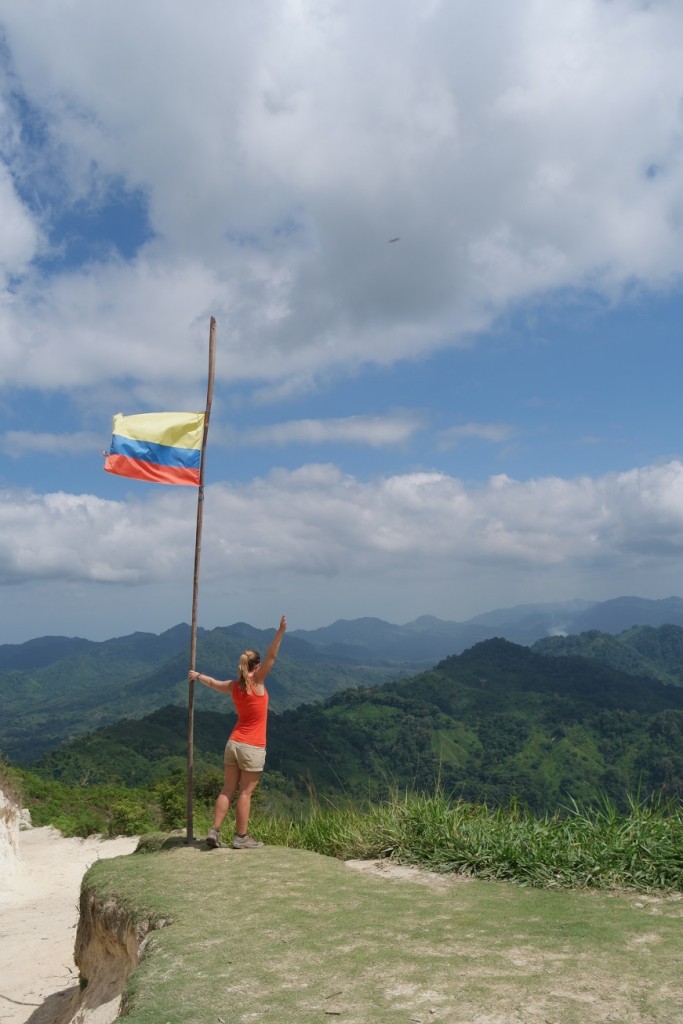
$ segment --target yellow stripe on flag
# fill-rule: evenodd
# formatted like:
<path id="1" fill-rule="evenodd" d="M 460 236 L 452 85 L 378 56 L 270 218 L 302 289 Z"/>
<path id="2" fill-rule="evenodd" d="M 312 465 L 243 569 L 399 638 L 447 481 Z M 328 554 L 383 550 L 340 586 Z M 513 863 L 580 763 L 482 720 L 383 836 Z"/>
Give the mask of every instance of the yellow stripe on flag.
<path id="1" fill-rule="evenodd" d="M 202 445 L 205 413 L 174 412 L 160 412 L 125 416 L 120 413 L 113 415 L 113 434 L 133 440 L 165 445 L 171 447 L 200 450 Z"/>

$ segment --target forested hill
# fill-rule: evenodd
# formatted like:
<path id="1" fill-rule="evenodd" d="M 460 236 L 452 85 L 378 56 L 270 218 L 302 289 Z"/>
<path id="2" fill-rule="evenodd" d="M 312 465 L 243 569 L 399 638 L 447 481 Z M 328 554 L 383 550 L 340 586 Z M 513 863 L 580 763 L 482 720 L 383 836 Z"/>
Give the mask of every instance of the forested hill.
<path id="1" fill-rule="evenodd" d="M 20 645 L 6 645 L 0 649 L 0 699 L 4 713 L 0 717 L 0 754 L 22 763 L 56 747 L 62 742 L 123 718 L 140 718 L 172 702 L 187 707 L 189 627 L 181 625 L 159 636 L 142 632 L 100 643 L 60 637 L 46 637 Z M 269 683 L 272 707 L 279 710 L 320 699 L 365 679 L 376 684 L 406 673 L 399 666 L 354 664 L 349 658 L 338 661 L 297 637 L 287 637 Z M 265 651 L 275 631 L 257 629 L 243 622 L 231 626 L 198 631 L 197 664 L 201 670 L 220 679 L 233 675 L 241 653 L 246 647 Z M 201 685 L 196 687 L 196 708 L 222 709 L 225 702 L 223 697 Z"/>
<path id="2" fill-rule="evenodd" d="M 137 633 L 98 643 L 78 638 L 44 637 L 23 644 L 0 646 L 0 754 L 20 763 L 49 751 L 66 740 L 124 718 L 140 718 L 173 702 L 186 707 L 189 627 L 181 624 L 162 634 Z M 294 631 L 287 633 L 278 662 L 269 682 L 272 709 L 278 711 L 321 700 L 338 691 L 359 685 L 375 685 L 409 676 L 459 652 L 467 631 L 510 630 L 514 635 L 537 636 L 552 622 L 565 622 L 569 611 L 565 606 L 527 606 L 483 616 L 466 629 L 427 616 L 400 628 L 376 619 L 357 619 L 310 632 Z M 683 684 L 683 629 L 682 625 L 636 626 L 616 636 L 594 630 L 577 635 L 548 637 L 534 644 L 535 652 L 557 656 L 575 654 L 598 660 L 622 671 L 678 685 Z M 247 647 L 265 650 L 274 630 L 259 630 L 243 622 L 198 632 L 197 666 L 220 679 L 233 674 L 241 651 Z M 636 613 L 656 618 L 679 615 L 680 598 L 645 603 L 632 598 L 606 602 L 589 610 L 595 617 L 610 623 L 630 621 Z M 223 708 L 221 698 L 200 685 L 196 698 L 198 710 Z"/>
<path id="3" fill-rule="evenodd" d="M 648 676 L 673 685 L 683 685 L 683 628 L 675 625 L 664 625 L 657 628 L 650 626 L 636 626 L 615 636 L 596 630 L 587 631 L 577 635 L 549 637 L 537 641 L 532 648 L 537 653 L 556 657 L 567 656 L 579 656 L 594 659 L 631 675 Z"/>
<path id="4" fill-rule="evenodd" d="M 391 786 L 433 789 L 436 783 L 470 800 L 506 803 L 514 795 L 535 809 L 554 809 L 573 798 L 590 802 L 603 792 L 622 804 L 627 790 L 683 795 L 683 688 L 668 686 L 651 679 L 636 678 L 590 660 L 569 657 L 549 658 L 503 640 L 491 640 L 443 661 L 427 673 L 374 688 L 358 687 L 337 693 L 323 702 L 270 716 L 267 765 L 270 776 L 303 787 L 311 785 L 321 794 L 343 793 L 349 796 L 382 796 Z M 43 759 L 39 769 L 63 780 L 120 778 L 134 784 L 146 781 L 184 764 L 186 716 L 182 708 L 165 708 L 141 722 L 124 722 L 67 745 Z M 232 719 L 206 712 L 196 716 L 195 751 L 201 762 L 220 763 L 224 741 Z"/>

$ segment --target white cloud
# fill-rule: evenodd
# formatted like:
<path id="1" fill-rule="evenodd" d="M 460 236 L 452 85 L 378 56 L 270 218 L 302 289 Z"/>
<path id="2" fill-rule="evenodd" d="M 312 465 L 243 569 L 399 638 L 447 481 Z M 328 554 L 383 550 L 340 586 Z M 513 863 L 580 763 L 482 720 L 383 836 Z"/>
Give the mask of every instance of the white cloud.
<path id="1" fill-rule="evenodd" d="M 245 618 L 260 624 L 292 604 L 301 623 L 323 624 L 347 610 L 350 615 L 377 614 L 397 622 L 425 613 L 468 617 L 481 609 L 532 600 L 631 593 L 661 597 L 676 590 L 683 547 L 683 463 L 676 461 L 597 478 L 513 480 L 503 474 L 474 489 L 440 473 L 405 474 L 364 483 L 330 465 L 308 465 L 294 472 L 279 470 L 241 486 L 216 485 L 206 489 L 202 559 L 203 621 L 225 622 Z M 5 585 L 32 582 L 37 591 L 59 585 L 90 589 L 89 605 L 97 604 L 101 586 L 106 587 L 105 606 L 153 610 L 161 629 L 176 622 L 178 606 L 188 608 L 196 502 L 190 489 L 157 489 L 145 497 L 116 503 L 87 495 L 4 493 L 0 507 L 0 575 Z M 57 619 L 67 611 L 52 609 Z M 79 633 L 77 621 L 67 631 Z"/>
<path id="2" fill-rule="evenodd" d="M 2 229 L 0 233 L 0 284 L 6 287 L 8 278 L 24 273 L 29 262 L 36 254 L 40 240 L 39 232 L 31 216 L 18 195 L 6 166 L 0 162 L 0 210 L 2 218 Z M 3 108 L 0 104 L 0 117 Z"/>
<path id="3" fill-rule="evenodd" d="M 31 453 L 51 454 L 56 456 L 65 455 L 72 455 L 76 452 L 85 452 L 100 451 L 102 447 L 102 438 L 97 434 L 85 432 L 78 432 L 70 434 L 59 434 L 43 432 L 17 431 L 8 431 L 0 436 L 0 450 L 13 458 L 19 458 Z"/>
<path id="4" fill-rule="evenodd" d="M 347 443 L 380 447 L 406 443 L 422 426 L 422 420 L 414 414 L 405 413 L 400 415 L 378 416 L 354 416 L 332 419 L 313 419 L 295 420 L 231 432 L 227 431 L 219 432 L 217 440 L 235 446 L 285 445 L 293 443 L 306 444 Z"/>
<path id="5" fill-rule="evenodd" d="M 188 559 L 180 541 L 186 510 L 191 522 L 195 507 L 185 499 L 185 504 L 175 495 L 162 495 L 148 504 L 131 500 L 128 504 L 111 502 L 89 495 L 76 495 L 59 492 L 41 495 L 17 491 L 3 493 L 0 514 L 3 537 L 0 547 L 0 580 L 6 584 L 20 581 L 51 580 L 132 584 L 172 579 Z M 152 521 L 154 531 L 152 544 L 149 529 Z"/>
<path id="6" fill-rule="evenodd" d="M 441 448 L 449 448 L 464 439 L 484 440 L 493 443 L 499 443 L 510 440 L 516 436 L 517 431 L 512 425 L 501 423 L 486 423 L 471 422 L 446 429 L 439 433 L 439 443 Z"/>
<path id="7" fill-rule="evenodd" d="M 683 41 L 683 11 L 674 3 L 498 1 L 488 5 L 330 4 L 206 2 L 199 8 L 168 0 L 161 20 L 154 0 L 124 0 L 109 8 L 79 0 L 67 6 L 36 0 L 5 9 L 5 31 L 15 79 L 49 128 L 45 159 L 63 175 L 59 186 L 70 199 L 104 197 L 113 179 L 145 193 L 155 240 L 127 266 L 109 261 L 47 279 L 40 272 L 16 289 L 0 321 L 0 349 L 5 381 L 41 387 L 99 386 L 106 375 L 127 376 L 144 389 L 151 376 L 179 382 L 203 372 L 202 360 L 187 359 L 196 325 L 213 312 L 224 329 L 220 375 L 285 387 L 307 387 L 315 375 L 372 361 L 382 365 L 459 342 L 511 304 L 557 289 L 590 288 L 614 298 L 634 281 L 658 289 L 680 281 L 683 263 L 680 59 Z M 9 256 L 20 263 L 35 250 L 34 229 L 7 183 L 0 191 L 0 217 L 19 216 Z M 24 167 L 13 163 L 12 173 L 30 187 L 34 151 L 27 151 Z"/>

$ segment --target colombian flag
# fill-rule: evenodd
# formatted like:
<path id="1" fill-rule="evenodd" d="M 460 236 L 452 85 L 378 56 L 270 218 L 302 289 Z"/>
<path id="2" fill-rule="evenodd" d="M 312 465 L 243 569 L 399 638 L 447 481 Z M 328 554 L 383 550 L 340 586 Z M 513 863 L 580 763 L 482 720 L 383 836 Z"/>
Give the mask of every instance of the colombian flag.
<path id="1" fill-rule="evenodd" d="M 199 486 L 201 454 L 205 413 L 167 412 L 163 413 L 149 413 L 127 416 L 116 414 L 113 419 L 113 435 L 110 449 L 106 456 L 104 468 L 109 473 L 153 482 L 180 485 Z"/>

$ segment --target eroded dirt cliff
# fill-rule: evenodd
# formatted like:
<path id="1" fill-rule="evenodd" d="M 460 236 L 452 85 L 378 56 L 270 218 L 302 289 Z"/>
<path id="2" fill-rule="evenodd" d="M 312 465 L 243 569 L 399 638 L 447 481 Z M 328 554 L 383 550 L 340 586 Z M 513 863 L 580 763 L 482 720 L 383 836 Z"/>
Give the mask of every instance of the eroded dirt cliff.
<path id="1" fill-rule="evenodd" d="M 79 971 L 79 989 L 74 995 L 63 1024 L 85 1024 L 93 1019 L 93 1011 L 120 998 L 129 975 L 139 964 L 152 932 L 170 923 L 169 918 L 159 919 L 149 916 L 133 919 L 130 913 L 114 900 L 101 901 L 96 892 L 83 888 L 80 900 L 80 913 L 75 944 L 74 959 Z"/>

